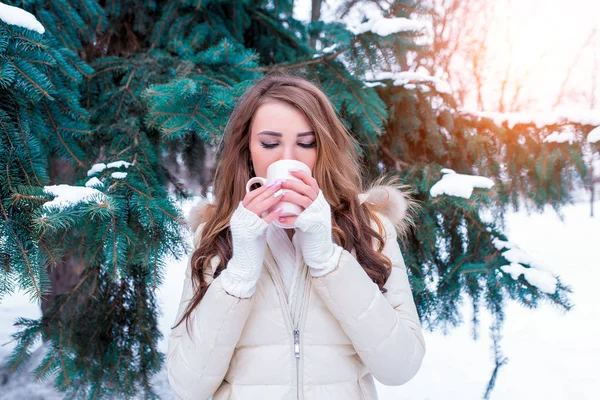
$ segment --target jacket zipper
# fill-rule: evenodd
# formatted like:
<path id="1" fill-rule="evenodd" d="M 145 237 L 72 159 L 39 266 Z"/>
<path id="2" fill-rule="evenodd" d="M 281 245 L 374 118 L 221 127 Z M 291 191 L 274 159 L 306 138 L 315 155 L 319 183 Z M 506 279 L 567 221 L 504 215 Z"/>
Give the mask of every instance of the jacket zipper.
<path id="1" fill-rule="evenodd" d="M 278 268 L 274 259 L 268 250 L 265 254 L 265 260 L 268 270 L 277 292 L 279 298 L 285 310 L 283 314 L 290 327 L 292 328 L 292 334 L 294 338 L 294 358 L 296 362 L 296 398 L 299 399 L 299 358 L 300 354 L 299 343 L 299 329 L 294 324 L 298 322 L 293 320 L 293 310 L 288 302 L 283 289 L 283 282 L 279 274 L 275 269 Z"/>
<path id="2" fill-rule="evenodd" d="M 297 291 L 293 298 L 293 303 L 290 308 L 293 323 L 295 324 L 293 331 L 294 343 L 294 355 L 296 363 L 296 389 L 297 399 L 300 399 L 300 394 L 301 390 L 300 383 L 300 329 L 302 310 L 307 282 L 303 281 L 303 277 L 299 274 L 305 273 L 302 270 L 298 272 L 298 280 Z M 306 285 L 302 288 L 302 282 Z"/>
<path id="3" fill-rule="evenodd" d="M 300 397 L 300 375 L 299 371 L 300 353 L 300 336 L 299 338 L 300 333 L 298 328 L 295 328 L 293 332 L 294 334 L 294 347 L 296 363 L 296 373 L 297 395 L 297 399 L 301 398 Z"/>
<path id="4" fill-rule="evenodd" d="M 305 270 L 300 272 L 304 274 L 302 279 L 303 285 L 298 287 L 299 290 L 296 297 L 296 303 L 295 305 L 298 311 L 295 315 L 296 329 L 294 330 L 295 336 L 295 348 L 297 379 L 297 399 L 301 398 L 300 394 L 302 391 L 302 386 L 300 368 L 300 328 L 302 325 L 307 310 L 310 294 L 311 281 L 308 267 L 304 266 Z"/>
<path id="5" fill-rule="evenodd" d="M 294 348 L 296 360 L 300 358 L 299 335 L 299 329 L 297 328 L 293 330 L 294 336 Z"/>

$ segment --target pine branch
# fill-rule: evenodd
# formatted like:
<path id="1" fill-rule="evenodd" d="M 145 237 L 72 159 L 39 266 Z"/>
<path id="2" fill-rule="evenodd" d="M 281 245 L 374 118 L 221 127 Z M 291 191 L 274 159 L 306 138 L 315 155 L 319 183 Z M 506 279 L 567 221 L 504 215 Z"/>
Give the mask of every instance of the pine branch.
<path id="1" fill-rule="evenodd" d="M 59 132 L 59 128 L 54 120 L 52 114 L 48 108 L 48 104 L 43 100 L 43 104 L 47 113 L 49 120 L 53 127 L 53 131 L 58 138 L 60 142 L 70 155 L 71 155 L 72 159 L 76 161 L 78 165 L 83 168 L 84 164 L 74 153 L 65 142 L 62 136 Z"/>
<path id="2" fill-rule="evenodd" d="M 311 65 L 318 64 L 326 64 L 326 61 L 332 60 L 347 50 L 343 48 L 334 53 L 327 53 L 315 58 L 309 60 L 298 62 L 286 64 L 278 64 L 271 66 L 252 69 L 250 70 L 254 71 L 258 71 L 267 73 L 273 71 L 297 70 Z M 352 42 L 352 46 L 356 41 L 356 40 Z"/>

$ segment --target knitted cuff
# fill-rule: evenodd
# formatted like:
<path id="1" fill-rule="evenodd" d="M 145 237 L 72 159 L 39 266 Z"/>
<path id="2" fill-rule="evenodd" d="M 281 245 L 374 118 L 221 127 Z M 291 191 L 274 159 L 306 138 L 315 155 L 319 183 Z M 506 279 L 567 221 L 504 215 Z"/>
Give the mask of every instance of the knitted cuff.
<path id="1" fill-rule="evenodd" d="M 232 236 L 233 248 L 233 254 L 221 276 L 222 285 L 228 294 L 241 298 L 249 298 L 255 291 L 257 282 L 259 278 L 264 258 L 264 253 L 266 246 L 266 237 L 265 232 L 269 225 L 256 214 L 246 209 L 240 200 L 239 205 L 232 215 L 230 222 L 230 228 Z"/>
<path id="2" fill-rule="evenodd" d="M 319 190 L 319 194 L 309 207 L 304 210 L 296 219 L 295 224 L 296 228 L 304 232 L 315 231 L 315 225 L 330 225 L 331 217 L 331 211 L 330 206 L 323 194 L 322 190 Z"/>
<path id="3" fill-rule="evenodd" d="M 318 265 L 318 267 L 309 267 L 310 274 L 314 277 L 320 277 L 325 275 L 335 270 L 339 262 L 343 249 L 342 247 L 336 244 L 333 244 L 333 250 L 332 254 L 325 262 Z"/>
<path id="4" fill-rule="evenodd" d="M 252 296 L 255 292 L 256 288 L 256 281 L 245 281 L 240 279 L 236 277 L 231 274 L 229 268 L 224 269 L 220 275 L 222 287 L 229 294 L 236 297 L 241 298 L 248 298 Z"/>
<path id="5" fill-rule="evenodd" d="M 268 228 L 268 224 L 263 219 L 253 212 L 244 207 L 242 201 L 240 201 L 230 220 L 230 226 L 232 233 L 237 230 L 256 234 L 252 236 L 259 236 Z"/>
<path id="6" fill-rule="evenodd" d="M 312 276 L 322 276 L 334 270 L 338 263 L 342 248 L 333 242 L 331 228 L 331 208 L 320 189 L 318 196 L 311 205 L 302 212 L 296 220 L 296 226 L 299 230 L 298 234 L 300 241 L 305 262 L 309 266 Z"/>

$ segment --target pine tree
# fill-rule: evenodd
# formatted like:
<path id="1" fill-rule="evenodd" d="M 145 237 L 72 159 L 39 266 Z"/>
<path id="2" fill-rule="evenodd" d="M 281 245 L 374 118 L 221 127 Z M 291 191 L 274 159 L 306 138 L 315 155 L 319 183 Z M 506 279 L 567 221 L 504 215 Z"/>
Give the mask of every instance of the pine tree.
<path id="1" fill-rule="evenodd" d="M 162 283 L 166 256 L 186 256 L 184 218 L 175 201 L 193 194 L 178 178 L 182 168 L 191 179 L 198 179 L 211 149 L 217 146 L 234 103 L 255 80 L 274 69 L 299 73 L 318 81 L 359 143 L 371 179 L 384 172 L 395 174 L 414 189 L 423 209 L 414 216 L 416 225 L 402 245 L 420 315 L 427 329 L 448 328 L 461 324 L 460 307 L 463 295 L 470 299 L 476 312 L 483 305 L 496 316 L 495 333 L 500 333 L 505 301 L 513 299 L 530 308 L 546 301 L 568 310 L 568 288 L 554 276 L 555 290 L 543 291 L 526 278 L 505 270 L 515 252 L 501 231 L 505 207 L 531 201 L 539 207 L 549 203 L 557 208 L 567 203 L 574 184 L 586 173 L 580 150 L 589 125 L 577 125 L 578 139 L 574 144 L 542 142 L 551 127 L 499 126 L 491 120 L 461 113 L 452 95 L 435 80 L 416 77 L 399 79 L 393 68 L 408 65 L 407 52 L 425 50 L 415 43 L 419 27 L 386 30 L 367 17 L 358 28 L 318 18 L 307 24 L 293 18 L 293 1 L 30 0 L 7 2 L 30 11 L 47 30 L 41 33 L 0 21 L 0 156 L 5 174 L 0 180 L 3 212 L 0 280 L 0 296 L 12 293 L 18 285 L 29 292 L 33 300 L 47 304 L 40 320 L 18 319 L 17 343 L 10 364 L 17 369 L 29 355 L 31 346 L 42 337 L 50 346 L 46 357 L 36 370 L 37 377 L 54 377 L 57 388 L 77 397 L 130 397 L 139 392 L 155 398 L 149 378 L 161 368 L 163 357 L 155 346 L 162 333 L 158 332 L 154 290 Z M 429 193 L 442 174 L 442 168 L 491 177 L 496 183 L 492 189 L 476 190 L 470 198 Z M 386 18 L 408 18 L 420 9 L 417 1 L 400 0 L 381 11 Z M 78 195 L 80 201 L 54 206 L 59 183 Z M 60 267 L 75 274 L 67 289 L 58 290 L 52 274 Z M 488 208 L 495 218 L 485 221 L 480 215 Z M 351 12 L 355 2 L 348 2 L 339 13 Z M 521 267 L 530 272 L 536 268 L 524 263 Z"/>

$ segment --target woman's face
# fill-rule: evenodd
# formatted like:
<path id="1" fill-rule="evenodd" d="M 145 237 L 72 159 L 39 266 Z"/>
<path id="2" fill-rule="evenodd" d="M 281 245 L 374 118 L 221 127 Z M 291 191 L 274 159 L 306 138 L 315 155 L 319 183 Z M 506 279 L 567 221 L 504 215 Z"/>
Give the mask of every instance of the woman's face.
<path id="1" fill-rule="evenodd" d="M 260 177 L 266 177 L 267 167 L 274 162 L 283 159 L 291 159 L 301 161 L 313 171 L 317 156 L 316 137 L 312 129 L 304 115 L 293 107 L 284 103 L 273 102 L 261 105 L 255 113 L 250 128 L 250 151 L 255 174 Z"/>

